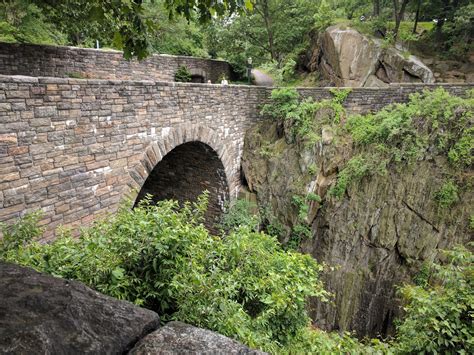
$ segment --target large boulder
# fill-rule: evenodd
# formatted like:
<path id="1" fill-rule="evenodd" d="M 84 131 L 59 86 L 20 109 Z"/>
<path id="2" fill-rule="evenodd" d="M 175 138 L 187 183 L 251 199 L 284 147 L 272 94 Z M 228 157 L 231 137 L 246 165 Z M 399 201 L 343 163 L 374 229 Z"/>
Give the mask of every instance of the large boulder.
<path id="1" fill-rule="evenodd" d="M 101 294 L 77 282 L 54 277 L 37 272 L 32 269 L 0 261 L 0 338 L 0 353 L 27 354 L 65 354 L 92 353 L 103 354 L 122 353 L 129 350 L 141 338 L 159 326 L 159 316 L 154 312 L 136 306 L 131 303 L 115 299 Z"/>
<path id="2" fill-rule="evenodd" d="M 379 60 L 381 65 L 385 71 L 390 82 L 411 82 L 434 83 L 434 76 L 431 70 L 418 58 L 412 55 L 404 56 L 400 51 L 395 48 L 387 48 L 383 53 Z"/>
<path id="3" fill-rule="evenodd" d="M 323 65 L 322 68 L 327 76 L 330 76 L 337 86 L 358 87 L 363 86 L 370 75 L 374 72 L 374 68 L 381 54 L 381 48 L 374 41 L 369 39 L 353 29 L 348 28 L 342 29 L 337 26 L 331 26 L 321 35 L 321 47 L 323 54 L 322 61 Z M 329 66 L 332 70 L 328 69 Z"/>
<path id="4" fill-rule="evenodd" d="M 426 83 L 432 83 L 436 80 L 431 70 L 418 58 L 401 49 L 393 47 L 385 47 L 380 39 L 368 37 L 354 29 L 339 25 L 328 27 L 322 34 L 312 34 L 317 38 L 312 40 L 311 48 L 304 60 L 306 64 L 302 66 L 311 71 L 316 71 L 320 72 L 323 84 L 347 87 L 384 87 L 391 83 L 409 82 Z"/>
<path id="5" fill-rule="evenodd" d="M 137 355 L 160 354 L 250 354 L 255 355 L 264 353 L 256 350 L 252 350 L 236 341 L 214 332 L 196 327 L 180 322 L 170 322 L 163 327 L 146 336 L 131 350 L 129 354 Z"/>

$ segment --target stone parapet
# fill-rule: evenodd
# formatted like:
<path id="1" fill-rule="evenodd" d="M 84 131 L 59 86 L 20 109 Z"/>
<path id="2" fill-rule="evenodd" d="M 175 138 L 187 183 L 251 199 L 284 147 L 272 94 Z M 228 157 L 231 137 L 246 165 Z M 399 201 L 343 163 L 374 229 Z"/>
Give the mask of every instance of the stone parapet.
<path id="1" fill-rule="evenodd" d="M 197 80 L 217 82 L 222 74 L 229 78 L 231 74 L 230 65 L 224 61 L 183 56 L 161 55 L 153 55 L 143 61 L 131 60 L 125 60 L 121 51 L 81 48 L 74 47 L 0 43 L 0 74 L 9 75 L 17 75 L 83 78 L 133 80 L 174 81 L 174 75 L 180 66 L 186 66 Z"/>

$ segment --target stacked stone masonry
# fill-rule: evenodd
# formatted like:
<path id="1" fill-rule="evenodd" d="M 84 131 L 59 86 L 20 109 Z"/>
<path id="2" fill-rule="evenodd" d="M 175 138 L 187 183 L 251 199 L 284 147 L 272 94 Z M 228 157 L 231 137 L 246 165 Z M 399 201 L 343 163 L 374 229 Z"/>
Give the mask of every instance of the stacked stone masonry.
<path id="1" fill-rule="evenodd" d="M 123 53 L 118 51 L 56 46 L 0 43 L 0 74 L 9 75 L 43 76 L 124 80 L 137 80 L 174 81 L 175 74 L 180 66 L 184 66 L 195 76 L 205 82 L 209 80 L 213 83 L 219 82 L 220 76 L 225 75 L 228 79 L 231 75 L 231 69 L 229 64 L 224 61 L 181 56 L 161 55 L 154 55 L 143 61 L 132 60 L 128 61 L 123 58 Z"/>
<path id="2" fill-rule="evenodd" d="M 268 101 L 271 88 L 248 86 L 228 86 L 147 81 L 84 79 L 0 75 L 0 222 L 11 222 L 28 211 L 43 209 L 44 216 L 41 222 L 46 228 L 46 237 L 51 237 L 58 225 L 74 226 L 88 224 L 99 216 L 116 211 L 121 199 L 129 195 L 136 196 L 155 167 L 173 149 L 187 142 L 201 142 L 213 149 L 221 161 L 230 198 L 236 197 L 240 186 L 240 162 L 245 131 L 263 117 L 259 114 L 261 106 Z M 344 103 L 349 113 L 375 111 L 391 103 L 406 101 L 411 93 L 438 86 L 408 84 L 381 89 L 354 88 Z M 332 97 L 329 88 L 299 89 L 302 95 L 311 96 L 318 100 Z M 474 85 L 444 85 L 445 89 L 456 95 L 462 95 Z"/>

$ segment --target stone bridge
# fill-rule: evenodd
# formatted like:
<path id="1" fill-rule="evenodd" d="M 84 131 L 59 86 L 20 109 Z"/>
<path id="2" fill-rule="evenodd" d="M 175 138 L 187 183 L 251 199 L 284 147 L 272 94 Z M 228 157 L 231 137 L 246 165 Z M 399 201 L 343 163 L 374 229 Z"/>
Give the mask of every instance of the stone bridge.
<path id="1" fill-rule="evenodd" d="M 173 198 L 180 200 L 192 200 L 205 189 L 210 190 L 210 208 L 207 215 L 211 221 L 220 211 L 225 200 L 236 197 L 241 184 L 240 163 L 245 131 L 260 119 L 260 106 L 268 100 L 271 89 L 263 87 L 145 81 L 21 76 L 11 75 L 3 57 L 4 63 L 0 71 L 10 75 L 0 75 L 0 221 L 10 222 L 28 211 L 43 209 L 44 216 L 41 222 L 47 230 L 46 236 L 52 236 L 55 228 L 60 225 L 75 226 L 89 223 L 100 215 L 115 212 L 123 198 L 128 196 L 137 201 L 147 193 L 153 194 L 156 199 Z M 365 112 L 378 109 L 390 103 L 406 101 L 409 94 L 429 86 L 410 85 L 394 86 L 384 89 L 359 88 L 352 91 L 344 104 L 350 112 Z M 303 95 L 319 99 L 332 97 L 328 88 L 299 89 Z M 454 94 L 463 95 L 472 85 L 451 85 L 445 87 Z"/>

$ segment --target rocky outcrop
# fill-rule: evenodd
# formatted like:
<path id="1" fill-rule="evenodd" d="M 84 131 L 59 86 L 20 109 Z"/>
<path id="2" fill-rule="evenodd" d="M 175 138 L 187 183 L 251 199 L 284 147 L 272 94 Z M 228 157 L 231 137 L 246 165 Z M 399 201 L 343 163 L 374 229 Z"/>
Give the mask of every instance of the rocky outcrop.
<path id="1" fill-rule="evenodd" d="M 416 57 L 405 53 L 393 47 L 384 48 L 381 39 L 370 38 L 354 29 L 338 25 L 327 28 L 322 34 L 317 35 L 306 57 L 304 66 L 310 71 L 319 71 L 325 84 L 348 87 L 381 87 L 386 86 L 390 83 L 410 82 L 419 83 L 431 83 L 435 81 L 432 71 Z"/>
<path id="2" fill-rule="evenodd" d="M 284 129 L 276 123 L 266 121 L 251 129 L 245 138 L 243 158 L 243 171 L 250 190 L 256 193 L 261 208 L 283 225 L 287 232 L 298 223 L 298 207 L 292 202 L 294 195 L 304 195 L 311 192 L 319 195 L 323 200 L 322 204 L 317 201 L 307 201 L 309 208 L 307 223 L 311 226 L 312 237 L 300 243 L 300 250 L 314 256 L 317 261 L 335 268 L 327 270 L 324 276 L 325 287 L 336 296 L 333 303 L 323 303 L 315 299 L 311 300 L 310 313 L 316 326 L 329 330 L 354 330 L 360 336 L 392 333 L 393 319 L 401 313 L 395 287 L 415 277 L 424 263 L 437 257 L 439 249 L 446 249 L 455 243 L 467 241 L 472 233 L 469 229 L 469 218 L 474 212 L 474 194 L 471 188 L 462 192 L 462 199 L 448 211 L 440 211 L 432 197 L 446 178 L 445 172 L 449 169 L 445 156 L 429 155 L 412 166 L 391 167 L 387 174 L 374 174 L 351 186 L 341 200 L 328 196 L 327 191 L 336 178 L 337 173 L 354 153 L 350 138 L 335 135 L 330 126 L 322 126 L 320 143 L 309 145 L 305 142 L 287 143 L 284 136 Z M 281 236 L 283 243 L 289 239 L 289 234 Z"/>
<path id="3" fill-rule="evenodd" d="M 437 58 L 423 58 L 422 61 L 432 69 L 435 78 L 437 83 L 474 83 L 474 52 L 466 58 L 466 62 L 456 61 Z"/>
<path id="4" fill-rule="evenodd" d="M 159 316 L 154 312 L 136 306 L 131 303 L 117 300 L 94 291 L 78 282 L 62 279 L 39 273 L 31 269 L 0 261 L 0 338 L 0 353 L 19 354 L 82 354 L 86 353 L 109 354 L 123 353 L 133 347 L 138 340 L 159 326 Z"/>
<path id="5" fill-rule="evenodd" d="M 250 349 L 236 341 L 214 332 L 196 327 L 180 322 L 170 322 L 163 327 L 146 336 L 130 351 L 129 355 L 167 354 L 241 354 L 256 355 L 265 353 Z"/>
<path id="6" fill-rule="evenodd" d="M 132 349 L 129 354 L 215 354 L 219 353 L 256 355 L 265 353 L 250 349 L 236 341 L 214 332 L 179 322 L 171 322 L 160 328 L 160 318 L 155 312 L 135 306 L 131 303 L 106 296 L 91 289 L 78 282 L 57 278 L 37 272 L 32 269 L 0 261 L 0 334 L 0 354 L 122 354 Z"/>

